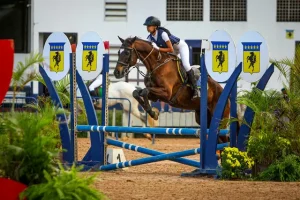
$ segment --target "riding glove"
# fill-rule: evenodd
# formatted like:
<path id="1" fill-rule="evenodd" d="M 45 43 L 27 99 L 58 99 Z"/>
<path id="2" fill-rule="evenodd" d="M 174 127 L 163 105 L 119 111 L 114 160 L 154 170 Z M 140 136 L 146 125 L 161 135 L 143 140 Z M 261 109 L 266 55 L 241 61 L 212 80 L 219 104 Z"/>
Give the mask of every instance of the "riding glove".
<path id="1" fill-rule="evenodd" d="M 155 44 L 157 43 L 152 42 L 152 46 L 156 49 L 159 50 L 159 47 Z"/>

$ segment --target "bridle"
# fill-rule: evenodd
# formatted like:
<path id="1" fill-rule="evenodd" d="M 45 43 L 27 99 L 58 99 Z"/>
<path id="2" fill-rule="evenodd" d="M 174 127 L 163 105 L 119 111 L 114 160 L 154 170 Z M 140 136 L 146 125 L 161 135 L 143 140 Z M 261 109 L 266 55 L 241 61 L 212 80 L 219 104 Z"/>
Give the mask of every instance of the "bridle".
<path id="1" fill-rule="evenodd" d="M 124 67 L 124 71 L 125 75 L 129 75 L 127 74 L 131 71 L 128 69 L 132 66 L 129 64 L 133 62 L 133 55 L 132 57 L 133 53 L 131 52 L 134 52 L 139 60 L 142 60 L 143 63 L 152 53 L 154 49 L 153 47 L 152 49 L 147 56 L 143 59 L 142 59 L 140 54 L 138 52 L 135 47 L 127 47 L 121 46 L 120 50 L 121 49 L 123 49 L 125 50 L 125 54 L 127 54 L 126 51 L 128 52 L 129 51 L 128 55 L 129 53 L 128 59 L 124 62 L 118 60 L 117 63 L 123 65 Z M 137 63 L 136 63 L 134 67 L 136 67 L 139 71 L 139 65 L 141 64 Z M 119 49 L 118 56 L 120 56 L 120 51 Z"/>
<path id="2" fill-rule="evenodd" d="M 124 62 L 118 60 L 117 63 L 123 65 L 124 69 L 124 72 L 125 76 L 129 74 L 131 70 L 130 69 L 131 66 L 134 66 L 129 64 L 133 62 L 132 57 L 133 53 L 131 52 L 134 52 L 139 60 L 141 60 L 141 63 L 137 62 L 132 69 L 135 68 L 137 69 L 140 74 L 144 77 L 147 75 L 142 71 L 139 68 L 146 59 L 153 53 L 154 49 L 154 46 L 145 58 L 142 58 L 140 54 L 136 49 L 135 47 L 126 47 L 122 45 L 120 49 L 124 49 L 126 51 L 127 49 L 127 53 L 129 50 L 129 55 L 126 61 Z M 165 62 L 164 62 L 153 69 L 148 75 L 149 79 L 150 78 L 153 72 L 161 66 L 171 60 L 172 59 L 166 59 Z M 159 52 L 157 59 L 158 62 L 161 58 L 161 53 Z M 118 52 L 118 56 L 120 56 L 120 50 Z"/>

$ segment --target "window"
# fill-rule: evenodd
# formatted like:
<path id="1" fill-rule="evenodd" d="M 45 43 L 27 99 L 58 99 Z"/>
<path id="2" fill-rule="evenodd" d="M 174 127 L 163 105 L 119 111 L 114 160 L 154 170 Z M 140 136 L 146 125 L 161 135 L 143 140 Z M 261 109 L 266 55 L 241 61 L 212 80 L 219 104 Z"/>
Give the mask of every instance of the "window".
<path id="1" fill-rule="evenodd" d="M 127 19 L 127 0 L 106 0 L 105 3 L 105 20 L 110 21 L 126 21 Z"/>
<path id="2" fill-rule="evenodd" d="M 203 0 L 192 0 L 188 1 L 184 0 L 167 0 L 167 21 L 203 21 Z"/>
<path id="3" fill-rule="evenodd" d="M 277 0 L 277 22 L 300 22 L 300 1 L 298 0 Z"/>
<path id="4" fill-rule="evenodd" d="M 210 0 L 210 21 L 247 21 L 247 0 Z"/>
<path id="5" fill-rule="evenodd" d="M 30 9 L 31 9 L 29 0 L 13 0 L 11 1 L 6 1 L 0 2 L 0 25 L 1 29 L 0 34 L 0 39 L 13 39 L 15 47 L 15 53 L 29 53 L 29 43 L 30 45 L 29 39 L 30 35 L 29 34 L 29 24 Z"/>

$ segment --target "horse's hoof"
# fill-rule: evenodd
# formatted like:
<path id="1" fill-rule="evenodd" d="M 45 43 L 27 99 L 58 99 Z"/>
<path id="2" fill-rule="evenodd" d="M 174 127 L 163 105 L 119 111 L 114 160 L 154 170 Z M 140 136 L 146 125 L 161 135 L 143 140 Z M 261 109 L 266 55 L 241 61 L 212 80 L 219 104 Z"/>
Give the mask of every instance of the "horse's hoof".
<path id="1" fill-rule="evenodd" d="M 157 111 L 153 111 L 154 113 L 153 119 L 156 120 L 158 120 L 159 114 L 159 112 Z"/>
<path id="2" fill-rule="evenodd" d="M 144 134 L 144 135 L 148 140 L 152 140 L 152 138 L 151 134 Z"/>

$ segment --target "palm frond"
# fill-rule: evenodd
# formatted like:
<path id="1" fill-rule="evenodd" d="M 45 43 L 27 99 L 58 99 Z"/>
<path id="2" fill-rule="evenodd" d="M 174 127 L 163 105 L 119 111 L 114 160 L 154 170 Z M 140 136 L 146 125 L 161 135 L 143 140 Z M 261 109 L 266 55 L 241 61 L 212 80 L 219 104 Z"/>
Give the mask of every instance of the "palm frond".
<path id="1" fill-rule="evenodd" d="M 45 87 L 46 85 L 46 84 L 42 76 L 38 74 L 37 73 L 34 80 L 40 82 L 38 83 L 42 83 Z"/>
<path id="2" fill-rule="evenodd" d="M 55 86 L 56 90 L 61 93 L 66 93 L 70 94 L 69 93 L 68 87 L 70 86 L 70 79 L 69 75 L 66 75 L 64 78 L 58 81 L 56 81 Z"/>
<path id="3" fill-rule="evenodd" d="M 291 58 L 284 58 L 279 60 L 273 59 L 270 60 L 270 62 L 274 63 L 275 67 L 280 71 L 280 76 L 283 76 L 287 82 L 290 87 L 293 87 L 293 90 L 297 92 L 300 88 L 300 79 L 299 75 L 300 73 L 300 46 L 298 47 L 296 47 L 295 53 L 295 57 Z"/>
<path id="4" fill-rule="evenodd" d="M 12 81 L 14 86 L 21 86 L 22 84 L 23 83 L 28 82 L 28 78 L 31 78 L 35 76 L 34 75 L 30 75 L 29 77 L 25 79 L 24 80 L 24 75 L 27 70 L 29 70 L 29 68 L 36 64 L 42 63 L 44 60 L 44 59 L 40 53 L 32 53 L 27 57 L 25 59 L 25 63 L 19 61 L 13 73 Z M 36 73 L 32 72 L 30 73 L 34 74 Z M 29 83 L 31 81 L 30 79 Z"/>

